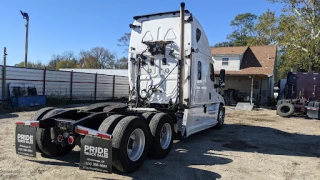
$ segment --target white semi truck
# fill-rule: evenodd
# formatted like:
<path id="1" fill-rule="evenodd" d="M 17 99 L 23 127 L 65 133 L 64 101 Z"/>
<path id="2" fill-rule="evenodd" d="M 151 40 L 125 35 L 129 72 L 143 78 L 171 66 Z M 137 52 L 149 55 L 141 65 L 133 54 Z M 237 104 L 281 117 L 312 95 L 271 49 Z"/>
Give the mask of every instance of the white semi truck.
<path id="1" fill-rule="evenodd" d="M 99 103 L 80 109 L 67 109 L 45 108 L 38 111 L 34 116 L 31 121 L 17 122 L 16 137 L 16 152 L 22 155 L 35 156 L 35 149 L 49 156 L 62 156 L 68 154 L 77 145 L 81 146 L 80 168 L 111 172 L 113 167 L 122 172 L 134 172 L 142 165 L 145 158 L 148 154 L 155 158 L 165 158 L 171 150 L 174 133 L 186 137 L 195 133 L 215 126 L 221 128 L 224 123 L 225 110 L 223 97 L 218 93 L 220 88 L 224 87 L 225 70 L 221 70 L 219 81 L 215 80 L 214 68 L 207 37 L 199 22 L 189 11 L 185 10 L 185 4 L 181 3 L 180 11 L 135 16 L 133 24 L 130 24 L 131 34 L 128 58 L 130 91 L 128 104 L 106 103 Z M 27 141 L 30 147 L 25 146 Z"/>

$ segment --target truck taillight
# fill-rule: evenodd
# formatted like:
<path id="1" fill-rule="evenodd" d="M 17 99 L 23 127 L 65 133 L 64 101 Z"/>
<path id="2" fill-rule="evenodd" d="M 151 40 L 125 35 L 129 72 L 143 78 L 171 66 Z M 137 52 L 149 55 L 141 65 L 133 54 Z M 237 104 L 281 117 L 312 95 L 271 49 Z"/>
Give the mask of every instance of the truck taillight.
<path id="1" fill-rule="evenodd" d="M 63 134 L 62 136 L 61 134 L 57 136 L 57 140 L 58 142 L 62 142 L 63 140 Z"/>
<path id="2" fill-rule="evenodd" d="M 74 138 L 71 136 L 69 136 L 68 138 L 68 142 L 71 146 L 74 142 Z"/>

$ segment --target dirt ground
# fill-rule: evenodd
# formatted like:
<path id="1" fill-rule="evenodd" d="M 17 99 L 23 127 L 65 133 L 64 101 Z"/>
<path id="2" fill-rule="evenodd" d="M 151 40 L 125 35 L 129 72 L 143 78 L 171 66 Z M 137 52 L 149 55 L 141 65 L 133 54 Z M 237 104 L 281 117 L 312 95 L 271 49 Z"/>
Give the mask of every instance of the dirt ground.
<path id="1" fill-rule="evenodd" d="M 303 118 L 283 118 L 276 116 L 275 111 L 270 110 L 254 111 L 236 111 L 228 107 L 226 111 L 225 127 L 221 130 L 216 130 L 210 129 L 193 135 L 186 139 L 176 140 L 168 157 L 158 160 L 147 158 L 143 165 L 137 172 L 130 174 L 123 174 L 116 172 L 109 174 L 89 171 L 79 170 L 79 148 L 76 147 L 69 155 L 55 159 L 46 158 L 37 152 L 37 159 L 20 156 L 15 154 L 14 136 L 15 122 L 30 119 L 34 112 L 23 112 L 0 115 L 0 179 L 117 179 L 210 179 L 255 179 L 282 179 L 286 180 L 297 179 L 305 179 L 309 180 L 320 179 L 320 120 L 307 120 Z"/>

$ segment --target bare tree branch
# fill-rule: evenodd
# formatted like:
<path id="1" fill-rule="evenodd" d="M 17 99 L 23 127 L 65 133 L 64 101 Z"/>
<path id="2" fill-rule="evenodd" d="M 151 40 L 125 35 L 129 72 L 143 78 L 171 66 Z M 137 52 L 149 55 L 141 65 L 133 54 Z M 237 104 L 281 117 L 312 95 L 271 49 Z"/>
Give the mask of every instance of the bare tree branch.
<path id="1" fill-rule="evenodd" d="M 314 39 L 318 38 L 320 35 L 320 29 L 318 32 L 314 37 Z"/>
<path id="2" fill-rule="evenodd" d="M 293 8 L 294 12 L 299 16 L 301 17 L 303 15 L 295 8 Z"/>
<path id="3" fill-rule="evenodd" d="M 305 48 L 301 46 L 295 44 L 287 43 L 282 44 L 285 45 L 293 46 L 300 49 L 305 52 L 308 53 L 309 52 L 308 49 Z M 281 43 L 280 42 L 280 44 L 281 44 Z"/>

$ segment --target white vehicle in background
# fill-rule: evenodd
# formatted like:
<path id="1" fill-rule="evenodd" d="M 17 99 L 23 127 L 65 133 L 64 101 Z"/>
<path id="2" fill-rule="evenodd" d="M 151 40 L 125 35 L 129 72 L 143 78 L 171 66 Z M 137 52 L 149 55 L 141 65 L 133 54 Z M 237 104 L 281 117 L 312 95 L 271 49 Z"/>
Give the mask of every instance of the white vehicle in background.
<path id="1" fill-rule="evenodd" d="M 173 140 L 173 134 L 177 133 L 184 137 L 215 126 L 219 128 L 223 126 L 225 113 L 223 97 L 218 93 L 218 89 L 224 86 L 225 71 L 221 69 L 219 82 L 215 81 L 214 68 L 207 37 L 198 20 L 188 11 L 184 9 L 185 3 L 181 3 L 181 11 L 176 11 L 145 15 L 134 17 L 134 22 L 130 26 L 132 30 L 130 42 L 128 63 L 129 68 L 130 95 L 128 104 L 104 103 L 94 104 L 84 109 L 74 110 L 47 108 L 38 111 L 32 120 L 28 122 L 18 122 L 17 124 L 23 127 L 36 126 L 36 143 L 41 152 L 50 156 L 60 156 L 69 153 L 75 145 L 81 145 L 84 155 L 93 156 L 98 154 L 99 158 L 104 157 L 106 161 L 111 160 L 113 167 L 122 172 L 132 172 L 137 170 L 142 164 L 148 153 L 155 158 L 164 158 L 169 154 Z M 87 136 L 104 138 L 103 142 L 95 143 L 88 145 Z M 91 169 L 100 170 L 105 168 L 102 160 L 100 165 Z M 86 161 L 83 167 L 95 166 Z M 110 143 L 110 147 L 104 147 L 104 141 Z M 99 155 L 98 151 L 105 152 L 103 155 Z M 82 166 L 82 159 L 79 164 Z M 108 152 L 113 155 L 108 156 Z"/>

